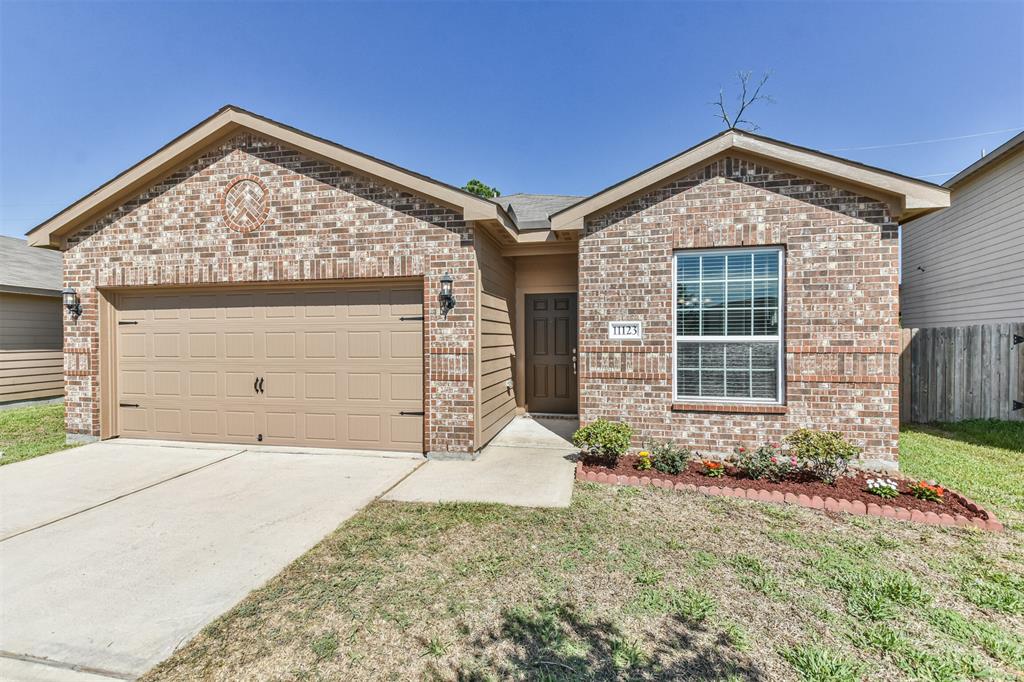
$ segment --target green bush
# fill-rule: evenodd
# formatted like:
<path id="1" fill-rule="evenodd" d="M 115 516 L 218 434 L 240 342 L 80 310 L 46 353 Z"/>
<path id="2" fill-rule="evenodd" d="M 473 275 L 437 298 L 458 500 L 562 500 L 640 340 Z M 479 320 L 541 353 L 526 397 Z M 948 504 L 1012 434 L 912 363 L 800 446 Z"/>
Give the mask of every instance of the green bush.
<path id="1" fill-rule="evenodd" d="M 663 473 L 680 475 L 686 468 L 688 463 L 693 457 L 693 453 L 690 449 L 679 446 L 671 441 L 660 442 L 652 441 L 645 445 L 650 454 L 650 458 L 653 468 Z"/>
<path id="2" fill-rule="evenodd" d="M 788 478 L 800 468 L 799 462 L 794 456 L 783 453 L 778 442 L 770 442 L 753 449 L 745 447 L 737 447 L 734 452 L 733 460 L 737 468 L 751 479 L 766 479 L 773 482 L 780 482 Z"/>
<path id="3" fill-rule="evenodd" d="M 838 478 L 848 471 L 850 461 L 860 453 L 860 449 L 845 440 L 839 432 L 826 432 L 803 428 L 798 430 L 786 437 L 790 454 L 796 457 L 803 468 L 817 478 L 828 484 L 834 484 Z"/>
<path id="4" fill-rule="evenodd" d="M 621 456 L 625 454 L 629 447 L 634 431 L 629 425 L 621 422 L 611 422 L 603 418 L 599 419 L 577 430 L 573 436 L 573 444 L 584 449 L 592 456 L 599 458 L 612 465 L 616 464 Z"/>

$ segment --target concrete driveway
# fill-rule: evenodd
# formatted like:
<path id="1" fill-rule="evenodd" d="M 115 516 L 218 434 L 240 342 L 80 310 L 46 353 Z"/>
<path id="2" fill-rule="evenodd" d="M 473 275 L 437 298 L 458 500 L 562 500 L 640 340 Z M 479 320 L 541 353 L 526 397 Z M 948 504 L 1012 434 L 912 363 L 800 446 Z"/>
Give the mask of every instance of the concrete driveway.
<path id="1" fill-rule="evenodd" d="M 394 486 L 423 462 L 416 456 L 199 445 L 116 440 L 91 445 L 0 468 L 0 680 L 133 679 L 163 659 L 207 624 L 271 577 L 372 500 Z"/>

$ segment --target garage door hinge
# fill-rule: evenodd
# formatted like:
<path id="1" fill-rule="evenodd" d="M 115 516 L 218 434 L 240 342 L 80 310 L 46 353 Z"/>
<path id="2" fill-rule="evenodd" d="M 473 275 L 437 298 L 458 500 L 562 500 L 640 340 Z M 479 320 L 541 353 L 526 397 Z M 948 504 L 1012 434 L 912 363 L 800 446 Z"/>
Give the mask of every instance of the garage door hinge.
<path id="1" fill-rule="evenodd" d="M 421 315 L 417 316 L 400 316 L 400 321 L 408 321 L 417 320 L 421 321 L 424 320 L 424 316 Z"/>
<path id="2" fill-rule="evenodd" d="M 424 416 L 424 411 L 400 411 L 399 414 L 401 416 Z"/>
<path id="3" fill-rule="evenodd" d="M 137 325 L 139 321 L 118 321 L 118 325 Z"/>

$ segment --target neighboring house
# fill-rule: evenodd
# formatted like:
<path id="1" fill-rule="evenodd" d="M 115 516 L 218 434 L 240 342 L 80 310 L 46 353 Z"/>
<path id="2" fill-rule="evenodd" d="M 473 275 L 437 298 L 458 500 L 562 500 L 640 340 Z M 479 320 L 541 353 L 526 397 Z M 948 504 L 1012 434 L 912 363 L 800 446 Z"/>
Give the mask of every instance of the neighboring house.
<path id="1" fill-rule="evenodd" d="M 840 430 L 864 448 L 864 458 L 892 466 L 898 453 L 898 221 L 949 205 L 942 187 L 744 132 L 725 132 L 612 187 L 586 198 L 515 195 L 491 201 L 234 107 L 227 107 L 30 232 L 30 243 L 65 250 L 66 283 L 81 296 L 82 316 L 66 323 L 68 431 L 82 438 L 117 436 L 407 450 L 435 456 L 472 456 L 518 412 L 577 414 L 584 423 L 603 416 L 632 423 L 641 439 L 670 438 L 710 454 L 782 436 L 801 426 Z"/>
<path id="2" fill-rule="evenodd" d="M 1013 344 L 1014 335 L 1024 336 L 1024 133 L 1019 134 L 952 177 L 945 185 L 951 192 L 951 207 L 904 223 L 902 230 L 902 253 L 901 320 L 903 327 L 922 331 L 915 333 L 913 370 L 906 370 L 911 385 L 908 408 L 912 421 L 955 420 L 974 418 L 1022 419 L 1024 412 L 1013 401 L 1024 402 L 1024 342 Z"/>
<path id="3" fill-rule="evenodd" d="M 0 235 L 0 404 L 58 397 L 63 394 L 62 315 L 61 297 L 62 277 L 62 258 L 59 252 L 32 248 L 23 240 Z"/>

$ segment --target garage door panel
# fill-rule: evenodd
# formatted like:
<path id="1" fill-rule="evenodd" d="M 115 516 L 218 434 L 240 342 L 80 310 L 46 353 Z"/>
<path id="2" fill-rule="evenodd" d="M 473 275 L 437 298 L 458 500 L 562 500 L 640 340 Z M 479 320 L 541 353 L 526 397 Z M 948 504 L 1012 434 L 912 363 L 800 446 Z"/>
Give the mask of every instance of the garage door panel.
<path id="1" fill-rule="evenodd" d="M 333 331 L 308 331 L 303 333 L 305 360 L 333 360 L 337 358 L 337 332 Z"/>
<path id="2" fill-rule="evenodd" d="M 304 398 L 308 400 L 332 401 L 336 400 L 338 393 L 337 387 L 339 380 L 337 373 L 333 372 L 308 372 L 304 374 L 304 383 L 305 387 Z"/>
<path id="3" fill-rule="evenodd" d="M 281 371 L 283 372 L 268 372 L 263 376 L 264 382 L 262 389 L 261 397 L 268 399 L 297 399 L 297 387 L 298 379 L 297 372 Z"/>
<path id="4" fill-rule="evenodd" d="M 223 431 L 220 421 L 220 415 L 218 411 L 214 409 L 193 409 L 189 411 L 189 434 L 197 438 L 210 437 L 215 437 Z"/>
<path id="5" fill-rule="evenodd" d="M 154 396 L 165 397 L 183 397 L 182 384 L 182 370 L 160 370 L 152 372 L 152 392 Z"/>
<path id="6" fill-rule="evenodd" d="M 229 410 L 225 412 L 225 433 L 230 438 L 237 438 L 248 441 L 254 438 L 257 434 L 256 423 L 256 411 Z"/>
<path id="7" fill-rule="evenodd" d="M 236 372 L 230 371 L 224 373 L 225 385 L 225 397 L 229 399 L 247 399 L 254 400 L 258 395 L 257 390 L 257 376 L 254 371 L 244 372 Z"/>
<path id="8" fill-rule="evenodd" d="M 219 396 L 218 386 L 220 382 L 218 380 L 218 372 L 214 371 L 205 371 L 193 370 L 188 372 L 188 393 L 189 397 L 198 398 L 211 398 Z"/>
<path id="9" fill-rule="evenodd" d="M 190 332 L 188 335 L 188 358 L 194 360 L 200 360 L 215 359 L 218 355 L 217 333 L 214 331 L 206 331 L 202 332 Z"/>
<path id="10" fill-rule="evenodd" d="M 423 417 L 398 413 L 422 410 L 422 321 L 398 319 L 422 314 L 422 290 L 405 284 L 359 285 L 334 288 L 219 292 L 208 290 L 167 294 L 122 293 L 117 302 L 119 320 L 139 323 L 117 326 L 118 398 L 139 408 L 119 408 L 119 432 L 124 435 L 241 443 L 256 442 L 260 433 L 264 444 L 422 451 Z M 255 385 L 261 376 L 263 392 L 258 392 Z"/>

